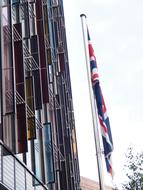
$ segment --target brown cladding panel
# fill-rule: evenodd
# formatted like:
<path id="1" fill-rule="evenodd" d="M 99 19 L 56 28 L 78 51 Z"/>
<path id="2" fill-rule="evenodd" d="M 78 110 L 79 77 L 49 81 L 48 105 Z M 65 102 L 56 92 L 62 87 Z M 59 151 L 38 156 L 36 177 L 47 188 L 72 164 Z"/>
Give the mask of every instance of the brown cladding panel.
<path id="1" fill-rule="evenodd" d="M 34 94 L 35 106 L 36 110 L 38 109 L 42 109 L 42 102 L 41 95 L 42 97 L 41 92 L 41 83 L 40 74 L 39 67 L 38 69 L 33 71 L 32 74 L 33 74 L 34 86 L 33 91 L 34 89 Z M 32 55 L 38 66 L 39 66 L 39 56 L 38 53 L 39 55 L 38 51 L 39 53 L 38 48 L 38 40 L 37 35 L 33 35 L 30 40 L 31 44 L 31 51 Z"/>
<path id="2" fill-rule="evenodd" d="M 25 102 L 25 95 L 24 78 L 24 71 L 23 54 L 23 45 L 22 40 L 20 40 L 14 42 L 14 54 L 15 66 L 16 90 L 18 93 L 22 98 Z M 27 152 L 27 134 L 26 117 L 26 110 L 25 103 L 21 103 L 16 105 L 17 115 L 17 126 L 18 144 L 18 153 L 22 153 Z M 16 29 L 20 36 L 21 36 L 22 32 L 21 23 L 16 23 L 18 24 L 14 24 L 15 29 Z"/>
<path id="3" fill-rule="evenodd" d="M 41 20 L 39 21 L 37 21 L 37 32 L 39 36 L 39 44 L 40 58 L 40 62 L 41 68 L 46 66 L 46 62 L 45 47 L 45 43 L 44 34 L 43 25 L 43 21 Z"/>
<path id="4" fill-rule="evenodd" d="M 20 83 L 23 82 L 24 77 L 23 64 L 23 52 L 22 45 L 22 41 L 16 41 L 18 42 L 14 42 L 14 48 L 15 62 L 16 76 L 16 83 Z"/>
<path id="5" fill-rule="evenodd" d="M 16 89 L 22 98 L 25 100 L 24 82 L 24 71 L 23 56 L 23 47 L 22 40 L 18 40 L 20 41 L 15 41 L 14 44 L 14 51 L 15 67 L 15 71 L 16 85 Z M 17 23 L 19 24 L 15 24 L 14 26 L 19 34 L 20 36 L 22 32 L 21 23 Z"/>
<path id="6" fill-rule="evenodd" d="M 43 37 L 44 35 L 43 22 L 43 21 L 44 20 L 37 20 L 37 32 L 39 36 L 40 39 L 42 35 Z"/>
<path id="7" fill-rule="evenodd" d="M 45 69 L 41 69 L 41 75 L 42 81 L 42 85 L 43 99 L 43 103 L 45 103 L 49 102 L 49 98 L 48 85 L 47 72 L 47 70 Z"/>
<path id="8" fill-rule="evenodd" d="M 62 170 L 59 172 L 60 176 L 60 186 L 62 190 L 67 190 L 68 188 L 68 182 L 67 178 L 66 165 L 65 161 L 63 161 L 62 160 L 61 165 Z"/>
<path id="9" fill-rule="evenodd" d="M 62 52 L 63 53 L 59 53 L 59 58 L 60 66 L 60 70 L 62 73 L 65 69 L 65 66 L 64 53 Z"/>
<path id="10" fill-rule="evenodd" d="M 34 72 L 33 70 L 34 84 L 34 92 L 35 106 L 36 110 L 41 109 L 42 109 L 42 102 L 41 98 L 42 100 L 41 95 L 41 88 L 40 75 L 39 70 L 35 70 Z"/>
<path id="11" fill-rule="evenodd" d="M 33 35 L 33 37 L 32 35 L 30 41 L 31 43 L 31 53 L 38 53 L 38 40 L 37 35 Z M 39 62 L 39 61 L 38 60 L 38 62 Z"/>
<path id="12" fill-rule="evenodd" d="M 41 19 L 42 17 L 42 1 L 40 0 L 36 0 L 36 17 L 37 19 Z"/>
<path id="13" fill-rule="evenodd" d="M 26 111 L 25 104 L 17 104 L 16 109 L 17 107 L 17 125 L 18 141 L 18 153 L 22 153 L 27 152 L 27 137 L 26 122 Z"/>
<path id="14" fill-rule="evenodd" d="M 40 37 L 39 39 L 40 53 L 40 62 L 41 68 L 45 68 L 46 66 L 46 57 L 45 50 L 44 37 Z"/>
<path id="15" fill-rule="evenodd" d="M 25 94 L 24 83 L 18 83 L 20 84 L 16 84 L 16 90 L 23 99 L 25 100 Z"/>
<path id="16" fill-rule="evenodd" d="M 43 103 L 47 103 L 49 102 L 48 87 L 48 83 L 47 68 L 46 69 L 47 65 L 46 60 L 45 45 L 44 32 L 43 25 L 43 21 L 41 20 L 39 21 L 37 21 L 37 31 L 39 38 L 39 44 L 40 60 L 41 73 L 42 87 Z"/>

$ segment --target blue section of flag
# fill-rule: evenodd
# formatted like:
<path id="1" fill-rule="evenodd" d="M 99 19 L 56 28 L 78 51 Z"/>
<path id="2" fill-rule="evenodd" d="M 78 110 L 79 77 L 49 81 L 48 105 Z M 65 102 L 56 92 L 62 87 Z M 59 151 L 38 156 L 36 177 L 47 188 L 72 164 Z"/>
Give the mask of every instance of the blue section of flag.
<path id="1" fill-rule="evenodd" d="M 113 149 L 113 144 L 111 132 L 110 127 L 109 117 L 107 116 L 107 112 L 105 106 L 105 105 L 102 94 L 99 82 L 98 80 L 93 86 L 94 95 L 96 100 L 97 107 L 99 119 L 99 122 L 101 126 L 102 137 L 104 150 L 105 159 L 106 163 L 107 171 L 110 173 L 112 173 L 112 169 L 111 156 Z"/>

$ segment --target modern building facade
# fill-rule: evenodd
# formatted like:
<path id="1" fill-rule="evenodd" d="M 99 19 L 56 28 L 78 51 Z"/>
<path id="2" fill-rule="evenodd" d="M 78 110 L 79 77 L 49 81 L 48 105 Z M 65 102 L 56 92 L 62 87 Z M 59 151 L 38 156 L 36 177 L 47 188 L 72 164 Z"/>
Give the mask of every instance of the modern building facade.
<path id="1" fill-rule="evenodd" d="M 43 190 L 47 189 L 52 190 L 76 190 L 80 189 L 80 180 L 75 126 L 73 109 L 70 77 L 64 18 L 63 4 L 62 0 L 1 0 L 0 3 L 0 189 L 9 190 Z"/>

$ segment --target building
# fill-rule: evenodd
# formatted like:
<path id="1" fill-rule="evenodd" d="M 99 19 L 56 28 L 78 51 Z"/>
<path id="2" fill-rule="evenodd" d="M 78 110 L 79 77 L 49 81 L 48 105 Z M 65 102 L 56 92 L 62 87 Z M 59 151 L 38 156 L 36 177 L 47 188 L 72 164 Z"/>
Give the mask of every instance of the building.
<path id="1" fill-rule="evenodd" d="M 62 0 L 1 0 L 0 3 L 0 190 L 43 190 L 47 189 L 52 190 L 76 190 L 80 189 L 80 180 L 75 126 L 73 109 L 70 77 L 68 59 L 64 18 L 63 4 Z"/>
<path id="2" fill-rule="evenodd" d="M 99 183 L 96 182 L 90 179 L 83 177 L 81 177 L 81 190 L 99 190 L 100 188 L 99 187 Z M 108 190 L 112 190 L 113 188 L 106 186 L 105 189 Z"/>

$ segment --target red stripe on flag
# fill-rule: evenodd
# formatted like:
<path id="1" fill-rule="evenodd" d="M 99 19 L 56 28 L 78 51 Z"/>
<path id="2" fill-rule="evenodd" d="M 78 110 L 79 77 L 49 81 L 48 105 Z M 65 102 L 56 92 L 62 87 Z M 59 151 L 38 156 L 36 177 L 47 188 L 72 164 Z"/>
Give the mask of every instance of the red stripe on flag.
<path id="1" fill-rule="evenodd" d="M 108 130 L 106 126 L 103 122 L 102 118 L 99 116 L 99 120 L 100 124 L 103 128 L 105 133 L 108 133 Z"/>

